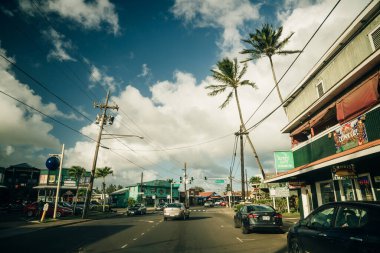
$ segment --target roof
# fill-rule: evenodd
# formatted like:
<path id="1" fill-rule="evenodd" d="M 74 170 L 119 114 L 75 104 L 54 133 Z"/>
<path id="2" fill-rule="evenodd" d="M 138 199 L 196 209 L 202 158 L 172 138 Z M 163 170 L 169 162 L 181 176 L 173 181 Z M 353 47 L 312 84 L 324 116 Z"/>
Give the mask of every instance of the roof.
<path id="1" fill-rule="evenodd" d="M 113 195 L 122 194 L 130 190 L 129 189 L 128 187 L 125 188 L 123 188 L 118 190 L 111 193 L 110 195 Z"/>
<path id="2" fill-rule="evenodd" d="M 201 197 L 211 197 L 209 196 L 214 195 L 217 193 L 213 192 L 200 192 L 199 195 Z"/>
<path id="3" fill-rule="evenodd" d="M 302 174 L 335 164 L 349 160 L 350 160 L 374 153 L 380 153 L 380 139 L 379 139 L 350 149 L 318 160 L 308 164 L 303 165 L 283 173 L 279 174 L 272 178 L 265 180 L 266 183 L 275 182 L 288 178 Z"/>

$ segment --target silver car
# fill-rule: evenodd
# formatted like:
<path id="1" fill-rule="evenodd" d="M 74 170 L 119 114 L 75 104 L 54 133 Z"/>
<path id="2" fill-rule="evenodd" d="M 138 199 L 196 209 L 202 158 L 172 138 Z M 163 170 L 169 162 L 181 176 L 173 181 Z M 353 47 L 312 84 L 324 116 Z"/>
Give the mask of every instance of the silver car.
<path id="1" fill-rule="evenodd" d="M 169 218 L 174 219 L 179 218 L 184 220 L 189 219 L 190 212 L 185 206 L 183 203 L 169 203 L 164 209 L 164 213 L 163 211 L 165 221 Z"/>

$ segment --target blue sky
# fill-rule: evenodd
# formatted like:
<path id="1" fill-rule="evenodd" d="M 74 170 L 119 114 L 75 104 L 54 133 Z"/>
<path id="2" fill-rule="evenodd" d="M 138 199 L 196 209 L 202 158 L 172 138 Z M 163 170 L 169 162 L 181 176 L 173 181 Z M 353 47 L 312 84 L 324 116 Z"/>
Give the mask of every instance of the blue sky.
<path id="1" fill-rule="evenodd" d="M 182 175 L 183 163 L 187 162 L 190 175 L 196 179 L 194 184 L 209 189 L 219 190 L 224 187 L 203 181 L 204 177 L 226 177 L 230 166 L 235 133 L 239 126 L 235 103 L 222 111 L 218 107 L 226 96 L 209 97 L 204 87 L 215 82 L 210 76 L 210 71 L 219 59 L 226 57 L 244 59 L 239 53 L 245 45 L 240 41 L 265 22 L 284 27 L 284 35 L 295 33 L 288 47 L 293 50 L 302 48 L 323 19 L 333 7 L 336 2 L 297 0 L 265 1 L 162 0 L 126 1 L 98 0 L 94 1 L 34 0 L 14 0 L 0 3 L 0 24 L 7 24 L 0 27 L 0 54 L 15 63 L 17 67 L 0 57 L 0 90 L 43 112 L 47 117 L 27 108 L 4 94 L 0 94 L 2 116 L 8 119 L 0 128 L 0 166 L 6 167 L 10 165 L 25 162 L 43 169 L 48 153 L 59 153 L 62 143 L 66 145 L 64 167 L 80 165 L 89 170 L 96 145 L 84 135 L 95 139 L 99 128 L 91 122 L 99 111 L 92 107 L 93 101 L 103 101 L 107 90 L 111 89 L 111 102 L 119 105 L 120 111 L 111 113 L 116 116 L 115 125 L 106 127 L 107 133 L 132 134 L 144 136 L 144 140 L 133 138 L 102 141 L 110 150 L 100 149 L 98 167 L 111 166 L 116 174 L 108 179 L 109 183 L 125 185 L 138 181 L 142 169 L 147 180 L 172 178 L 177 179 Z M 282 91 L 287 95 L 302 79 L 317 60 L 369 1 L 346 1 L 341 1 L 319 33 L 283 81 Z M 286 123 L 286 117 L 282 111 L 278 111 L 251 134 L 266 170 L 273 173 L 273 150 L 290 150 L 289 137 L 279 132 Z M 248 118 L 273 86 L 269 65 L 266 58 L 248 64 L 247 78 L 257 83 L 258 90 L 241 90 L 244 117 Z M 272 95 L 248 125 L 258 121 L 279 103 L 277 96 Z M 249 177 L 260 173 L 247 145 L 246 152 L 246 165 Z M 274 58 L 278 75 L 282 74 L 295 56 Z M 239 164 L 235 164 L 234 174 L 238 185 Z M 65 124 L 72 129 L 63 126 L 49 117 Z"/>

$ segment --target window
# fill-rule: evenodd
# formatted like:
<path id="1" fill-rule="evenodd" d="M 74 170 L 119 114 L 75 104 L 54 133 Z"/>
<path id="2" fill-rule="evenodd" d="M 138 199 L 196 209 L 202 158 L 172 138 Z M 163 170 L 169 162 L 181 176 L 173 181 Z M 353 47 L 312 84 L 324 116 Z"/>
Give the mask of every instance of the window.
<path id="1" fill-rule="evenodd" d="M 380 27 L 379 25 L 376 29 L 369 34 L 369 38 L 373 51 L 375 51 L 380 48 Z"/>
<path id="2" fill-rule="evenodd" d="M 314 228 L 327 228 L 331 227 L 331 223 L 333 218 L 334 210 L 333 206 L 329 208 L 327 208 L 315 213 L 310 219 L 310 226 Z"/>
<path id="3" fill-rule="evenodd" d="M 344 228 L 358 228 L 364 226 L 368 221 L 368 216 L 367 211 L 359 208 L 353 207 L 340 207 L 337 214 L 335 225 L 335 227 Z"/>
<path id="4" fill-rule="evenodd" d="M 320 189 L 322 204 L 330 203 L 331 202 L 335 202 L 334 188 L 333 183 L 331 180 L 330 182 L 320 183 Z"/>
<path id="5" fill-rule="evenodd" d="M 324 93 L 323 83 L 321 82 L 319 82 L 316 86 L 317 90 L 318 98 L 322 97 Z"/>

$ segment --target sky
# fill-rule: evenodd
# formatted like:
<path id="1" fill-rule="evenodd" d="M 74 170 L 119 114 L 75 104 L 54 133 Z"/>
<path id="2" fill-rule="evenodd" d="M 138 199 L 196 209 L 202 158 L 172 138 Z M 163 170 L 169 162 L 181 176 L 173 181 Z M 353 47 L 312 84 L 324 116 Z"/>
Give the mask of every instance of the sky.
<path id="1" fill-rule="evenodd" d="M 227 184 L 216 184 L 214 179 L 228 177 L 230 168 L 233 172 L 235 189 L 240 187 L 240 149 L 233 164 L 235 136 L 240 124 L 235 100 L 223 109 L 219 108 L 227 96 L 227 92 L 214 97 L 208 96 L 205 86 L 219 83 L 212 78 L 211 70 L 216 68 L 216 63 L 224 58 L 243 60 L 248 56 L 238 53 L 249 46 L 242 41 L 265 23 L 283 28 L 283 37 L 294 33 L 285 49 L 301 50 L 331 11 L 329 16 L 288 72 L 283 75 L 297 55 L 273 56 L 277 78 L 283 77 L 279 85 L 284 98 L 289 95 L 339 36 L 371 0 L 332 0 L 233 0 L 142 0 L 138 1 L 88 0 L 15 0 L 0 2 L 0 109 L 2 120 L 0 127 L 0 168 L 25 162 L 43 170 L 49 154 L 60 154 L 64 143 L 63 167 L 81 166 L 91 171 L 99 128 L 95 122 L 99 109 L 93 107 L 94 103 L 105 103 L 106 93 L 110 91 L 109 105 L 117 105 L 119 110 L 107 110 L 108 114 L 115 117 L 113 124 L 104 126 L 103 134 L 133 135 L 125 138 L 108 139 L 103 135 L 97 161 L 97 167 L 110 166 L 114 172 L 105 182 L 124 186 L 140 182 L 142 171 L 144 181 L 172 179 L 177 182 L 183 177 L 185 162 L 188 176 L 194 179 L 188 187 L 200 186 L 209 191 L 223 192 Z M 238 90 L 244 119 L 248 120 L 247 128 L 254 125 L 275 109 L 281 103 L 276 93 L 271 91 L 274 85 L 268 58 L 247 62 L 248 70 L 244 78 L 256 83 L 257 89 L 243 88 Z M 273 151 L 291 151 L 289 135 L 280 132 L 288 121 L 281 107 L 249 133 L 266 173 L 275 173 Z M 249 145 L 244 145 L 244 163 L 248 177 L 259 176 L 260 172 Z"/>

